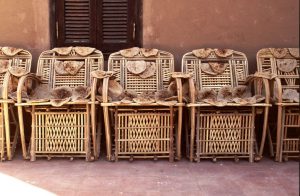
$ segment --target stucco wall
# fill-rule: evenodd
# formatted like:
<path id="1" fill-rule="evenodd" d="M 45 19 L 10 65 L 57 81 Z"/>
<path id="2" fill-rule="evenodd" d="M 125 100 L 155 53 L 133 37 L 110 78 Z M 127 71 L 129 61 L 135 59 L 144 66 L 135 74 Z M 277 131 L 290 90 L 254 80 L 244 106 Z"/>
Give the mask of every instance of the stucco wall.
<path id="1" fill-rule="evenodd" d="M 177 69 L 180 70 L 181 58 L 184 53 L 196 48 L 209 47 L 231 48 L 242 51 L 247 54 L 250 64 L 250 70 L 253 72 L 256 68 L 256 52 L 263 47 L 299 47 L 299 0 L 202 0 L 143 0 L 143 42 L 145 47 L 154 47 L 163 49 L 171 52 L 175 55 Z"/>
<path id="2" fill-rule="evenodd" d="M 1 16 L 0 21 L 0 46 L 11 46 L 23 48 L 29 50 L 33 55 L 34 59 L 33 66 L 32 65 L 34 71 L 35 67 L 35 63 L 38 56 L 43 50 L 50 48 L 49 21 L 49 4 L 48 0 L 0 0 L 0 12 Z"/>
<path id="3" fill-rule="evenodd" d="M 176 67 L 179 71 L 181 58 L 184 53 L 196 48 L 207 47 L 213 47 L 232 48 L 246 53 L 249 59 L 251 72 L 255 70 L 255 55 L 258 50 L 263 47 L 299 47 L 299 0 L 192 0 L 143 0 L 143 41 L 144 47 L 151 47 L 160 48 L 171 52 L 175 55 L 176 61 Z M 0 46 L 8 45 L 25 48 L 31 51 L 34 57 L 34 61 L 33 68 L 40 52 L 50 48 L 49 9 L 49 0 L 0 0 L 0 12 L 2 17 L 0 19 Z"/>

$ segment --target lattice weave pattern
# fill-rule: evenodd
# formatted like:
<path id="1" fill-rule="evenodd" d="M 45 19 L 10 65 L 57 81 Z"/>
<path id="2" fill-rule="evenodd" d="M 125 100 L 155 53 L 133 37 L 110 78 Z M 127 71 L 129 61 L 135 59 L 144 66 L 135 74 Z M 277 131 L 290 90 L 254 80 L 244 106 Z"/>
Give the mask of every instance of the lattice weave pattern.
<path id="1" fill-rule="evenodd" d="M 85 153 L 85 126 L 87 119 L 87 112 L 56 112 L 54 113 L 36 112 L 34 118 L 35 116 L 35 149 L 36 153 Z"/>
<path id="2" fill-rule="evenodd" d="M 170 122 L 170 113 L 147 112 L 147 113 L 140 112 L 140 113 L 124 112 L 117 114 L 117 122 L 116 133 L 118 146 L 117 153 L 120 154 L 147 154 L 170 153 L 170 133 L 171 129 Z"/>
<path id="3" fill-rule="evenodd" d="M 167 52 L 159 51 L 157 55 L 153 57 L 145 57 L 141 54 L 131 58 L 126 58 L 121 55 L 120 52 L 114 53 L 110 55 L 108 65 L 108 70 L 115 72 L 116 79 L 125 89 L 132 90 L 136 91 L 137 93 L 141 93 L 145 91 L 156 91 L 167 87 L 170 80 L 170 73 L 174 71 L 174 64 L 173 55 Z M 139 61 L 154 62 L 156 66 L 156 70 L 154 75 L 150 77 L 145 79 L 141 78 L 137 75 L 131 73 L 127 70 L 126 65 L 128 61 Z"/>
<path id="4" fill-rule="evenodd" d="M 208 57 L 204 58 L 199 58 L 194 56 L 192 52 L 187 53 L 183 56 L 182 63 L 182 70 L 187 73 L 192 73 L 196 87 L 199 89 L 206 88 L 211 88 L 217 90 L 223 86 L 229 85 L 233 87 L 244 83 L 248 74 L 248 62 L 246 56 L 242 53 L 234 50 L 233 54 L 225 58 L 218 57 L 212 52 Z M 205 63 L 209 63 L 210 62 L 217 62 L 228 63 L 229 65 L 225 71 L 221 74 L 215 75 L 211 75 L 206 73 L 201 70 L 201 65 Z"/>
<path id="5" fill-rule="evenodd" d="M 248 155 L 250 152 L 250 148 L 254 138 L 251 138 L 251 132 L 253 128 L 251 125 L 253 119 L 251 114 L 246 113 L 237 115 L 233 114 L 217 114 L 209 113 L 207 114 L 197 114 L 197 151 L 198 156 L 201 154 L 209 155 L 226 154 L 233 154 Z"/>
<path id="6" fill-rule="evenodd" d="M 299 113 L 287 113 L 285 114 L 284 127 L 284 131 L 283 136 L 284 134 L 283 143 L 283 153 L 300 153 L 300 139 L 296 134 L 293 136 L 289 136 L 287 131 L 289 127 L 290 128 L 293 128 L 298 134 L 299 135 L 300 120 L 300 116 Z"/>
<path id="7" fill-rule="evenodd" d="M 39 58 L 37 71 L 37 75 L 41 76 L 42 82 L 49 85 L 53 88 L 61 86 L 67 86 L 74 87 L 82 85 L 83 86 L 89 86 L 91 82 L 90 72 L 98 69 L 103 70 L 103 56 L 101 52 L 97 50 L 92 54 L 84 57 L 76 54 L 73 50 L 69 56 L 62 56 L 58 54 L 53 51 L 49 50 L 42 53 Z M 61 75 L 57 74 L 54 68 L 54 64 L 58 61 L 73 61 L 84 62 L 84 67 L 83 65 L 76 75 Z"/>
<path id="8" fill-rule="evenodd" d="M 28 51 L 24 50 L 23 50 L 14 56 L 8 56 L 3 53 L 0 48 L 0 60 L 9 60 L 11 64 L 9 65 L 12 67 L 21 67 L 25 69 L 23 70 L 30 71 L 32 57 L 30 53 Z M 1 73 L 0 76 L 0 87 L 3 83 L 3 81 L 5 73 Z"/>

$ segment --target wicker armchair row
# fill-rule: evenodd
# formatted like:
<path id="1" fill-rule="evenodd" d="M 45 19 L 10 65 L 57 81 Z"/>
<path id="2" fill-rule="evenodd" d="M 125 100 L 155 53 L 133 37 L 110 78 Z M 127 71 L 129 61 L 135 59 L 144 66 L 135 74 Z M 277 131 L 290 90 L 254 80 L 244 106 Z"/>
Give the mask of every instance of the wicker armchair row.
<path id="1" fill-rule="evenodd" d="M 185 54 L 182 59 L 182 72 L 174 72 L 174 58 L 172 54 L 157 49 L 131 48 L 111 54 L 108 61 L 108 71 L 104 71 L 104 60 L 101 51 L 87 47 L 74 47 L 56 48 L 43 52 L 38 59 L 36 74 L 30 73 L 32 55 L 28 51 L 9 47 L 0 47 L 0 83 L 1 87 L 0 150 L 0 160 L 12 160 L 19 138 L 21 139 L 23 158 L 33 161 L 38 157 L 71 157 L 85 157 L 88 161 L 100 158 L 101 135 L 105 135 L 106 153 L 108 160 L 144 158 L 167 158 L 171 161 L 181 159 L 183 133 L 185 133 L 187 155 L 191 161 L 198 161 L 209 158 L 215 161 L 219 158 L 248 158 L 250 162 L 262 159 L 266 138 L 268 138 L 271 155 L 278 161 L 292 157 L 299 157 L 299 129 L 300 123 L 299 106 L 299 48 L 268 48 L 260 50 L 257 54 L 257 73 L 248 75 L 248 62 L 245 54 L 231 49 L 198 49 Z M 262 136 L 258 142 L 258 136 Z"/>

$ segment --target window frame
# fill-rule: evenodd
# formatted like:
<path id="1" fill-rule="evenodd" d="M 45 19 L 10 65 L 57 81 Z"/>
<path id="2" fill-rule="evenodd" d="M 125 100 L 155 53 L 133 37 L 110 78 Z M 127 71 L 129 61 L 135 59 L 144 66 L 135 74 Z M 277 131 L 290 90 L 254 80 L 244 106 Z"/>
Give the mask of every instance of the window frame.
<path id="1" fill-rule="evenodd" d="M 135 36 L 134 45 L 138 47 L 142 47 L 143 43 L 143 16 L 143 0 L 137 0 L 137 6 L 136 10 L 137 10 L 135 21 L 136 21 L 135 26 Z M 50 8 L 50 47 L 52 48 L 57 47 L 57 39 L 58 33 L 56 21 L 56 1 L 62 1 L 60 0 L 49 0 Z M 95 48 L 99 49 L 102 51 L 105 58 L 106 60 L 110 54 L 113 52 L 109 52 L 99 48 L 99 40 L 96 39 Z M 100 15 L 98 18 L 97 16 L 97 24 L 99 24 L 99 20 L 101 19 Z M 100 3 L 97 3 L 97 9 L 101 8 Z M 97 0 L 97 2 L 100 2 L 102 0 Z M 99 26 L 95 28 L 100 28 L 100 26 Z M 123 49 L 125 48 L 121 48 L 119 49 Z"/>

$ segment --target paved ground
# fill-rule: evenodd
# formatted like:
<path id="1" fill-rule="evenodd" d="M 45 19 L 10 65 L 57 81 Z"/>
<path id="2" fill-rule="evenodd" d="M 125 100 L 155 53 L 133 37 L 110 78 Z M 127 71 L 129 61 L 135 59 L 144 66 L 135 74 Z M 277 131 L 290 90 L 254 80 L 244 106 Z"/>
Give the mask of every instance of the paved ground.
<path id="1" fill-rule="evenodd" d="M 133 195 L 201 195 L 266 195 L 278 196 L 291 195 L 299 195 L 299 162 L 295 161 L 291 161 L 284 163 L 277 163 L 269 159 L 265 158 L 260 162 L 251 164 L 242 159 L 238 164 L 231 160 L 221 161 L 214 163 L 210 161 L 203 161 L 200 163 L 191 163 L 186 160 L 178 162 L 170 163 L 164 160 L 160 160 L 155 162 L 151 160 L 145 161 L 138 160 L 131 163 L 123 160 L 116 163 L 113 163 L 102 160 L 90 163 L 80 159 L 76 159 L 72 161 L 65 159 L 53 159 L 49 161 L 43 159 L 39 159 L 35 162 L 24 161 L 18 156 L 13 161 L 0 163 L 0 195 L 36 195 Z"/>

